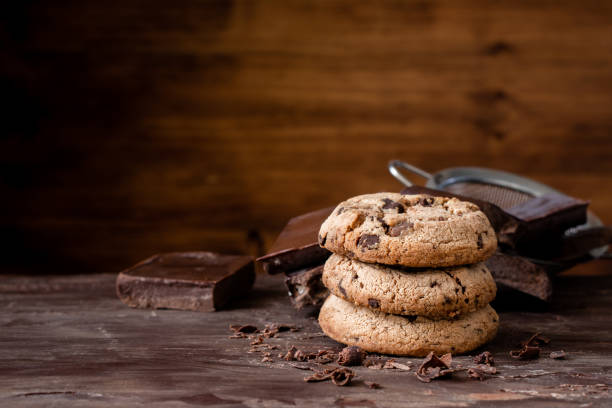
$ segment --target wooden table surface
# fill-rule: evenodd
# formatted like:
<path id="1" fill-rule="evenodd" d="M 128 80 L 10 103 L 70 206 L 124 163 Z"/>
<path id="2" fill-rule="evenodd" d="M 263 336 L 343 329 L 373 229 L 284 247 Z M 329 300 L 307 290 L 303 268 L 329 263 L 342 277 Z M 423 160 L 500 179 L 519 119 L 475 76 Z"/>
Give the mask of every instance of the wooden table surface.
<path id="1" fill-rule="evenodd" d="M 493 353 L 499 374 L 482 382 L 467 379 L 466 373 L 456 373 L 452 379 L 421 383 L 413 374 L 421 359 L 401 358 L 397 360 L 413 366 L 411 371 L 355 368 L 357 377 L 351 386 L 337 387 L 330 383 L 306 383 L 302 380 L 310 372 L 297 369 L 278 357 L 293 344 L 308 352 L 324 348 L 341 349 L 339 344 L 323 336 L 314 319 L 300 315 L 291 308 L 280 277 L 259 276 L 253 293 L 228 310 L 212 313 L 130 309 L 117 299 L 114 292 L 114 274 L 44 277 L 2 276 L 0 284 L 0 406 L 20 407 L 31 406 L 126 406 L 169 407 L 214 406 L 231 407 L 338 406 L 343 407 L 512 406 L 547 407 L 610 406 L 612 402 L 608 387 L 612 386 L 612 276 L 606 273 L 599 276 L 565 276 L 558 279 L 553 303 L 546 311 L 504 311 L 500 313 L 501 327 L 497 338 L 485 348 Z M 274 322 L 296 324 L 300 331 L 280 333 L 264 342 L 278 347 L 271 355 L 273 362 L 262 362 L 262 353 L 248 353 L 250 339 L 228 339 L 230 324 L 252 324 L 260 327 Z M 517 361 L 509 358 L 508 351 L 538 330 L 553 340 L 537 361 Z M 569 354 L 566 361 L 548 358 L 549 351 L 564 350 Z M 453 360 L 465 366 L 471 363 L 470 356 L 459 356 Z M 596 267 L 607 273 L 612 263 L 600 261 Z M 382 389 L 369 389 L 363 381 L 375 381 Z"/>

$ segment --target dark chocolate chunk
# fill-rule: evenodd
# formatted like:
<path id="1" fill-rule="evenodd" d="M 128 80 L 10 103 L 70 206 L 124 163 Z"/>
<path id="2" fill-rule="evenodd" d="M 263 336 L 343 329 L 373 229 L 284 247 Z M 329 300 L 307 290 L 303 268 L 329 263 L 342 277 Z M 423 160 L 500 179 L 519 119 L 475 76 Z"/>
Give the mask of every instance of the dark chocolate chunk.
<path id="1" fill-rule="evenodd" d="M 433 288 L 438 285 L 438 281 L 434 280 L 434 281 L 430 283 L 430 288 Z"/>
<path id="2" fill-rule="evenodd" d="M 324 245 L 326 237 L 319 237 L 320 226 L 333 210 L 333 208 L 326 208 L 292 218 L 281 232 L 267 254 L 257 259 L 267 273 L 273 274 L 292 271 L 322 264 L 329 257 L 330 253 L 328 250 L 319 246 L 319 242 Z"/>
<path id="3" fill-rule="evenodd" d="M 299 310 L 311 306 L 316 308 L 320 307 L 330 292 L 323 284 L 321 279 L 323 271 L 323 265 L 309 269 L 305 269 L 292 273 L 285 279 L 285 283 L 288 289 L 290 298 L 295 308 Z"/>
<path id="4" fill-rule="evenodd" d="M 478 234 L 477 243 L 477 249 L 479 250 L 483 249 L 483 241 L 482 234 Z"/>
<path id="5" fill-rule="evenodd" d="M 376 308 L 376 309 L 380 308 L 380 304 L 378 300 L 373 298 L 369 298 L 368 301 L 368 305 L 372 308 Z"/>
<path id="6" fill-rule="evenodd" d="M 487 351 L 485 351 L 481 353 L 474 357 L 473 362 L 476 364 L 483 364 L 493 366 L 494 364 L 494 359 L 491 353 Z"/>
<path id="7" fill-rule="evenodd" d="M 450 376 L 450 375 L 457 370 L 451 368 L 452 357 L 450 353 L 448 353 L 438 358 L 432 351 L 426 357 L 416 372 L 416 375 L 419 380 L 423 382 L 429 382 L 434 379 L 446 377 Z"/>
<path id="8" fill-rule="evenodd" d="M 566 353 L 562 350 L 558 351 L 554 351 L 549 354 L 549 357 L 552 359 L 565 359 L 566 357 Z"/>
<path id="9" fill-rule="evenodd" d="M 420 199 L 419 198 L 419 203 L 421 206 L 428 207 L 432 206 L 432 205 L 434 202 L 434 198 L 432 197 L 424 197 Z"/>
<path id="10" fill-rule="evenodd" d="M 403 213 L 406 211 L 405 210 L 404 206 L 400 203 L 387 198 L 382 199 L 384 202 L 383 209 L 396 209 L 398 214 L 399 213 Z"/>
<path id="11" fill-rule="evenodd" d="M 360 236 L 357 242 L 357 246 L 361 247 L 363 251 L 363 249 L 373 249 L 377 248 L 378 245 L 380 240 L 378 235 L 370 234 L 366 234 L 361 236 Z"/>
<path id="12" fill-rule="evenodd" d="M 494 255 L 485 262 L 499 288 L 498 300 L 505 300 L 502 298 L 512 298 L 516 297 L 515 291 L 546 302 L 550 301 L 552 297 L 552 281 L 546 268 L 533 262 L 526 258 L 516 255 L 505 254 L 497 251 Z"/>
<path id="13" fill-rule="evenodd" d="M 214 311 L 223 307 L 233 299 L 242 297 L 253 285 L 255 278 L 253 259 L 248 256 L 226 255 L 209 252 L 180 252 L 155 255 L 118 274 L 116 285 L 116 292 L 120 300 L 131 307 L 160 309 L 161 308 L 200 311 Z"/>
<path id="14" fill-rule="evenodd" d="M 342 285 L 343 278 L 341 278 L 338 284 L 338 289 L 341 293 L 344 298 L 348 298 L 347 293 L 343 286 Z"/>
<path id="15" fill-rule="evenodd" d="M 414 225 L 413 223 L 408 221 L 402 221 L 392 226 L 388 229 L 388 235 L 395 237 L 402 235 L 402 233 L 411 229 L 415 226 Z"/>
<path id="16" fill-rule="evenodd" d="M 360 347 L 356 346 L 350 346 L 346 347 L 339 353 L 337 362 L 341 365 L 346 366 L 361 366 L 366 356 L 366 354 Z"/>

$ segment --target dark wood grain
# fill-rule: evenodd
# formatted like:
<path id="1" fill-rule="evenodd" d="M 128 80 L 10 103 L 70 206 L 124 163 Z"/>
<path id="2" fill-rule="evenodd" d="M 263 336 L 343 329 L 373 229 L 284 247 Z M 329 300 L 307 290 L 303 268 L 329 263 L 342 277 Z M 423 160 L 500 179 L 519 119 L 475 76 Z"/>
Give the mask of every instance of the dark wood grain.
<path id="1" fill-rule="evenodd" d="M 573 2 L 403 1 L 357 2 L 346 0 L 286 1 L 217 1 L 148 2 L 136 0 L 98 2 L 66 0 L 55 2 L 12 2 L 0 17 L 0 81 L 8 108 L 4 110 L 0 143 L 0 222 L 5 252 L 3 266 L 50 273 L 119 270 L 154 253 L 195 249 L 261 255 L 290 217 L 331 205 L 358 193 L 401 189 L 385 170 L 386 161 L 397 157 L 430 171 L 463 164 L 490 167 L 521 173 L 591 202 L 591 208 L 608 223 L 612 222 L 612 136 L 612 4 L 598 1 Z"/>
<path id="2" fill-rule="evenodd" d="M 396 360 L 413 366 L 412 371 L 386 370 L 377 371 L 362 367 L 355 368 L 358 377 L 352 386 L 342 388 L 326 383 L 307 384 L 302 380 L 309 373 L 295 368 L 276 356 L 294 345 L 309 352 L 324 348 L 340 349 L 339 344 L 323 336 L 314 319 L 299 316 L 291 306 L 280 277 L 262 276 L 251 295 L 227 310 L 211 313 L 131 309 L 121 303 L 114 294 L 115 273 L 42 278 L 1 276 L 0 285 L 0 406 L 20 407 L 60 405 L 65 406 L 198 406 L 355 406 L 383 407 L 416 406 L 474 406 L 480 404 L 511 406 L 550 407 L 609 406 L 612 399 L 607 387 L 611 386 L 612 354 L 612 322 L 609 317 L 612 301 L 610 276 L 586 278 L 568 277 L 560 279 L 552 305 L 545 311 L 506 311 L 500 313 L 501 328 L 497 338 L 486 347 L 494 356 L 499 374 L 482 382 L 468 380 L 462 372 L 449 379 L 425 384 L 418 381 L 413 372 L 422 359 L 400 358 Z M 230 324 L 253 324 L 262 329 L 265 323 L 290 323 L 301 327 L 300 331 L 281 333 L 265 342 L 280 348 L 272 351 L 272 363 L 262 362 L 262 353 L 248 353 L 250 339 L 228 339 Z M 515 361 L 507 353 L 537 330 L 552 338 L 539 360 Z M 565 361 L 549 359 L 548 352 L 562 349 L 569 355 Z M 381 390 L 368 390 L 363 381 L 374 381 L 383 386 Z M 469 366 L 471 356 L 458 356 L 454 361 Z M 598 268 L 609 270 L 610 263 L 598 262 Z"/>

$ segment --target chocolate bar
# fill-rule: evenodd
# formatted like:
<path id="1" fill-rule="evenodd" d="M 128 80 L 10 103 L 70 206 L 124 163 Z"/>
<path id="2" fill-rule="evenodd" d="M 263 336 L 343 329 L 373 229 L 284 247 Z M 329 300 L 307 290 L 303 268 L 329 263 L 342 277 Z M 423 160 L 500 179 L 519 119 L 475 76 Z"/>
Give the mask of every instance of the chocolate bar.
<path id="1" fill-rule="evenodd" d="M 252 287 L 255 277 L 253 258 L 249 256 L 227 255 L 209 252 L 179 252 L 155 255 L 118 274 L 116 285 L 116 291 L 120 300 L 129 306 L 137 308 L 172 309 L 199 311 L 214 311 L 226 306 L 232 299 L 239 298 Z"/>
<path id="2" fill-rule="evenodd" d="M 514 290 L 546 302 L 550 301 L 552 294 L 552 282 L 546 267 L 535 263 L 528 259 L 520 256 L 505 254 L 498 251 L 490 258 L 485 263 L 493 276 L 502 296 L 509 289 Z"/>
<path id="3" fill-rule="evenodd" d="M 270 274 L 285 273 L 322 264 L 329 257 L 330 253 L 327 249 L 321 248 L 318 243 L 318 233 L 321 225 L 328 216 L 333 211 L 334 207 L 329 207 L 302 215 L 291 219 L 282 231 L 275 242 L 270 249 L 268 254 L 257 259 L 260 263 L 265 271 Z"/>
<path id="4" fill-rule="evenodd" d="M 311 306 L 319 308 L 330 292 L 322 283 L 323 265 L 296 271 L 288 275 L 284 281 L 289 291 L 289 295 L 293 304 L 296 309 L 300 310 L 306 307 Z"/>

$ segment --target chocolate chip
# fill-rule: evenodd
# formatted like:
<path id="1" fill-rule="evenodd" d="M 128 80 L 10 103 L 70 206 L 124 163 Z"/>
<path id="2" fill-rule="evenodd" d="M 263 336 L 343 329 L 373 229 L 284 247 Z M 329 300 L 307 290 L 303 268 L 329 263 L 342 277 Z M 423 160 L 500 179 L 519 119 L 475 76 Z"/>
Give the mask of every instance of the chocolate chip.
<path id="1" fill-rule="evenodd" d="M 447 296 L 445 294 L 443 304 L 447 304 L 451 303 L 452 300 Z"/>
<path id="2" fill-rule="evenodd" d="M 434 198 L 432 197 L 424 197 L 419 199 L 419 204 L 425 207 L 431 207 L 434 202 Z"/>
<path id="3" fill-rule="evenodd" d="M 554 351 L 549 354 L 549 357 L 552 359 L 565 359 L 566 357 L 566 353 L 562 350 L 558 351 Z"/>
<path id="4" fill-rule="evenodd" d="M 384 204 L 382 208 L 385 209 L 396 209 L 398 214 L 399 213 L 403 213 L 406 211 L 405 210 L 404 206 L 400 203 L 394 201 L 387 198 L 383 199 Z"/>
<path id="5" fill-rule="evenodd" d="M 477 249 L 479 250 L 483 249 L 483 243 L 482 234 L 478 234 L 477 245 Z"/>
<path id="6" fill-rule="evenodd" d="M 347 294 L 346 290 L 342 287 L 342 283 L 343 279 L 342 278 L 338 284 L 338 289 L 345 298 L 349 297 L 347 295 Z"/>
<path id="7" fill-rule="evenodd" d="M 341 365 L 346 366 L 361 366 L 367 354 L 358 346 L 350 346 L 346 347 L 339 353 L 337 362 Z"/>
<path id="8" fill-rule="evenodd" d="M 357 246 L 361 247 L 363 249 L 373 249 L 377 248 L 378 245 L 380 240 L 378 235 L 368 234 L 360 236 L 357 242 Z"/>
<path id="9" fill-rule="evenodd" d="M 327 236 L 326 235 L 324 236 L 319 235 L 319 244 L 322 248 L 325 245 Z"/>
<path id="10" fill-rule="evenodd" d="M 480 355 L 475 356 L 473 360 L 475 364 L 483 364 L 493 366 L 494 364 L 494 359 L 491 353 L 487 351 L 485 351 L 479 354 Z"/>
<path id="11" fill-rule="evenodd" d="M 466 304 L 469 304 L 469 299 L 467 298 L 465 298 L 464 301 Z"/>
<path id="12" fill-rule="evenodd" d="M 378 300 L 373 298 L 369 298 L 368 301 L 368 305 L 372 308 L 379 308 L 380 306 L 379 302 Z"/>
<path id="13" fill-rule="evenodd" d="M 383 228 L 385 232 L 385 234 L 388 234 L 389 230 L 389 226 L 384 220 L 382 217 L 377 217 L 377 219 Z"/>
<path id="14" fill-rule="evenodd" d="M 433 288 L 438 285 L 438 281 L 434 281 L 430 284 L 430 288 Z"/>
<path id="15" fill-rule="evenodd" d="M 416 315 L 404 315 L 402 316 L 408 320 L 408 321 L 412 323 L 412 322 L 417 321 L 415 320 L 419 317 Z"/>
<path id="16" fill-rule="evenodd" d="M 402 233 L 411 229 L 414 227 L 414 223 L 407 221 L 401 221 L 401 222 L 390 227 L 388 233 L 390 236 L 395 237 L 402 235 Z"/>
<path id="17" fill-rule="evenodd" d="M 336 215 L 338 215 L 342 214 L 342 213 L 345 209 L 344 207 L 340 207 L 336 213 Z"/>

